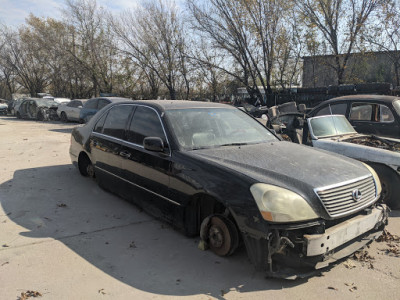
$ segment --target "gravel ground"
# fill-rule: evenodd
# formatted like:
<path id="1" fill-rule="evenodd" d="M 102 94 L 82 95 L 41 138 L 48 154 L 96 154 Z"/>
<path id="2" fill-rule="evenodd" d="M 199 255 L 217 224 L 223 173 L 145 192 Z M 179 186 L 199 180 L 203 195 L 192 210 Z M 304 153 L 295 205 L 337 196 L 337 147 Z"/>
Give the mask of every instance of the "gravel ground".
<path id="1" fill-rule="evenodd" d="M 400 299 L 400 243 L 393 241 L 374 242 L 364 252 L 337 265 L 321 275 L 304 280 L 291 281 L 268 279 L 250 265 L 243 248 L 230 258 L 220 258 L 207 251 L 197 250 L 198 239 L 190 239 L 161 222 L 144 213 L 133 205 L 99 188 L 94 181 L 80 176 L 75 168 L 71 165 L 68 152 L 71 129 L 77 124 L 69 123 L 24 121 L 2 115 L 0 124 L 0 299 L 14 299 L 37 296 L 41 299 L 173 299 L 181 298 L 206 299 Z M 388 230 L 391 234 L 400 235 L 400 211 L 392 211 Z"/>

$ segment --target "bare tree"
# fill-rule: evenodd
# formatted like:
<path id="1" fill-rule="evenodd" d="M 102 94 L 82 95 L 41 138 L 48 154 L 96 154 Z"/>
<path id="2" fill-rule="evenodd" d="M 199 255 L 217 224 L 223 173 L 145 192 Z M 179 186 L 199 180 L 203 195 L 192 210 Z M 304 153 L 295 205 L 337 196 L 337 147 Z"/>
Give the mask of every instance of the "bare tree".
<path id="1" fill-rule="evenodd" d="M 96 96 L 100 92 L 112 93 L 113 89 L 113 74 L 119 66 L 117 59 L 117 51 L 113 39 L 113 35 L 109 26 L 104 17 L 105 13 L 97 4 L 95 0 L 66 0 L 67 7 L 64 11 L 65 16 L 68 23 L 72 29 L 70 36 L 73 46 L 67 49 L 70 56 L 74 59 L 75 63 L 88 72 L 93 85 L 93 92 Z"/>
<path id="2" fill-rule="evenodd" d="M 177 88 L 180 79 L 185 82 L 186 91 L 186 95 L 189 95 L 189 84 L 187 64 L 185 53 L 186 44 L 185 39 L 184 26 L 180 15 L 178 9 L 173 2 L 169 3 L 163 0 L 153 2 L 144 2 L 134 10 L 125 11 L 120 17 L 111 17 L 110 20 L 114 32 L 119 39 L 122 51 L 133 59 L 142 69 L 149 79 L 154 81 L 152 76 L 156 75 L 163 85 L 168 89 L 170 98 L 177 99 Z"/>
<path id="3" fill-rule="evenodd" d="M 367 22 L 371 15 L 378 7 L 382 2 L 382 0 L 332 0 L 328 1 L 322 0 L 300 0 L 295 2 L 301 11 L 305 20 L 307 25 L 311 28 L 317 28 L 320 34 L 320 40 L 326 40 L 329 47 L 329 51 L 334 57 L 334 61 L 330 65 L 336 73 L 338 85 L 344 83 L 344 73 L 353 50 L 360 36 L 365 28 Z"/>
<path id="4" fill-rule="evenodd" d="M 210 0 L 208 4 L 201 5 L 194 0 L 187 0 L 188 6 L 195 20 L 194 26 L 199 32 L 212 41 L 212 46 L 226 56 L 225 64 L 216 66 L 238 80 L 244 85 L 251 96 L 263 99 L 259 84 L 269 95 L 272 91 L 272 77 L 276 63 L 277 39 L 283 34 L 285 23 L 284 15 L 289 9 L 289 1 L 259 0 Z"/>

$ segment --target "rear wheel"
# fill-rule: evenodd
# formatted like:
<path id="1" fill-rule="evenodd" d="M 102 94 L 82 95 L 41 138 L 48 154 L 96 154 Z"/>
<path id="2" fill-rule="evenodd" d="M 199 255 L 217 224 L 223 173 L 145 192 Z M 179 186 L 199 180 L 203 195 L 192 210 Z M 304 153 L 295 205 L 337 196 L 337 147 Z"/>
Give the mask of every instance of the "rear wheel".
<path id="1" fill-rule="evenodd" d="M 62 122 L 68 122 L 68 120 L 67 116 L 65 112 L 61 112 L 60 118 Z"/>
<path id="2" fill-rule="evenodd" d="M 94 177 L 94 169 L 93 165 L 90 160 L 87 156 L 86 154 L 82 154 L 79 156 L 78 163 L 78 167 L 80 172 L 82 176 L 89 177 Z"/>

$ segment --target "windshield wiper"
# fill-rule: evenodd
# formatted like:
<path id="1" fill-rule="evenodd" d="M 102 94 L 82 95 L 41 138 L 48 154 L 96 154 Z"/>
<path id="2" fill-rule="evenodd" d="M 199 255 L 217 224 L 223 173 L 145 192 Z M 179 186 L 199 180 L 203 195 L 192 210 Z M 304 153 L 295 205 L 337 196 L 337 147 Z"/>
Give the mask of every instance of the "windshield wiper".
<path id="1" fill-rule="evenodd" d="M 227 146 L 238 146 L 249 145 L 249 143 L 228 143 L 226 144 L 219 145 L 222 147 Z"/>

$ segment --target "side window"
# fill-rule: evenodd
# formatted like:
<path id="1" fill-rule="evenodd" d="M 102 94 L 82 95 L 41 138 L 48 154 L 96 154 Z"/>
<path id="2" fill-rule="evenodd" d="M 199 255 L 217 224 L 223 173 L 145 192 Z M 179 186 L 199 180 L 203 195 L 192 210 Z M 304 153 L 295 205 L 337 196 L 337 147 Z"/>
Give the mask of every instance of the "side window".
<path id="1" fill-rule="evenodd" d="M 97 122 L 94 129 L 94 132 L 101 133 L 103 132 L 104 123 L 107 116 L 107 113 L 105 113 Z"/>
<path id="2" fill-rule="evenodd" d="M 70 102 L 65 106 L 70 107 L 76 107 L 75 102 L 76 101 L 72 101 Z"/>
<path id="3" fill-rule="evenodd" d="M 365 121 L 372 121 L 374 120 L 373 115 L 373 108 L 374 104 L 357 103 L 353 103 L 351 109 L 350 120 Z"/>
<path id="4" fill-rule="evenodd" d="M 394 121 L 394 117 L 392 113 L 389 108 L 385 105 L 379 105 L 380 117 L 380 122 L 392 122 Z"/>
<path id="5" fill-rule="evenodd" d="M 145 137 L 160 137 L 166 143 L 164 132 L 157 113 L 153 110 L 147 107 L 139 106 L 136 110 L 132 119 L 128 133 L 128 141 L 136 144 L 143 145 L 143 141 Z"/>
<path id="6" fill-rule="evenodd" d="M 124 139 L 124 132 L 130 115 L 133 108 L 133 105 L 119 105 L 113 107 L 108 113 L 104 123 L 103 134 L 115 137 L 120 139 Z"/>
<path id="7" fill-rule="evenodd" d="M 88 101 L 87 101 L 85 105 L 85 108 L 90 109 L 96 109 L 97 107 L 98 99 L 92 99 Z"/>
<path id="8" fill-rule="evenodd" d="M 316 116 L 329 115 L 330 115 L 332 111 L 332 114 L 346 115 L 347 104 L 345 103 L 338 103 L 340 104 L 335 104 L 329 105 L 320 110 L 316 115 Z"/>
<path id="9" fill-rule="evenodd" d="M 108 100 L 103 99 L 99 99 L 98 107 L 99 111 L 101 109 L 110 103 L 110 101 Z"/>

